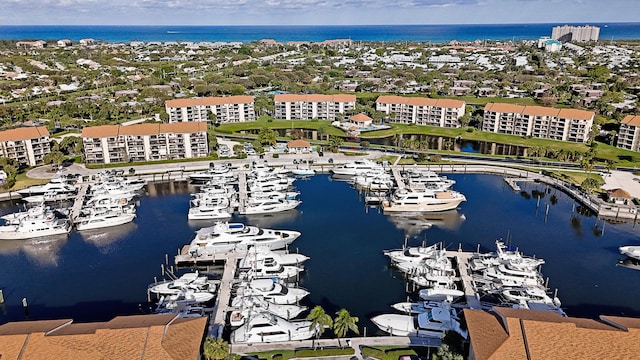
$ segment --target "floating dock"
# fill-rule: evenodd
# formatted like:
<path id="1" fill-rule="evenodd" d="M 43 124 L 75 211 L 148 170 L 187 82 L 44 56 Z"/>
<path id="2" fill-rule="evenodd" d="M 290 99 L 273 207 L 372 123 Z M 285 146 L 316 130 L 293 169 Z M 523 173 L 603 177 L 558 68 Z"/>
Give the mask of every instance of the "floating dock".
<path id="1" fill-rule="evenodd" d="M 70 221 L 75 222 L 79 218 L 81 210 L 82 209 L 87 192 L 90 185 L 88 181 L 82 184 L 82 185 L 79 191 L 72 207 Z"/>
<path id="2" fill-rule="evenodd" d="M 465 295 L 467 307 L 471 309 L 481 309 L 483 308 L 479 299 L 479 295 L 475 288 L 469 267 L 469 259 L 473 257 L 473 252 L 464 252 L 460 250 L 456 252 L 447 252 L 447 257 L 455 258 L 462 285 L 462 290 Z"/>

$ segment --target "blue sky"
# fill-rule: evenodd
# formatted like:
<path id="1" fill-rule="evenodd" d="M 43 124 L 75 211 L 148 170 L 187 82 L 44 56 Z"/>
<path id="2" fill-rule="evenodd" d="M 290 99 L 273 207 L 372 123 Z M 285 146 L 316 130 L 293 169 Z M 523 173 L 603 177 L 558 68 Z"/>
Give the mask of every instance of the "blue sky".
<path id="1" fill-rule="evenodd" d="M 640 21 L 640 1 L 636 0 L 415 0 L 0 0 L 0 23 L 6 25 L 171 25 L 325 25 L 342 24 L 348 25 L 369 24 L 451 24 L 512 23 L 560 23 L 635 22 Z"/>

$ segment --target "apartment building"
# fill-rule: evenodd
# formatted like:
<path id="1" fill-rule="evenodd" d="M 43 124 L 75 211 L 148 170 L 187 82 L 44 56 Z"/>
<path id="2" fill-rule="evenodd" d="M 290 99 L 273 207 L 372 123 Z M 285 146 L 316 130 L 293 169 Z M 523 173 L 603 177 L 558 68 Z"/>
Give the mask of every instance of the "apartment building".
<path id="1" fill-rule="evenodd" d="M 460 126 L 460 119 L 465 113 L 465 107 L 466 105 L 464 101 L 449 99 L 436 99 L 417 97 L 389 96 L 380 96 L 376 101 L 376 110 L 393 116 L 388 121 L 399 123 L 408 124 L 425 125 L 456 128 Z"/>
<path id="2" fill-rule="evenodd" d="M 640 151 L 640 115 L 628 115 L 621 121 L 620 128 L 618 134 L 617 147 L 620 148 L 635 151 Z"/>
<path id="3" fill-rule="evenodd" d="M 356 99 L 356 95 L 344 94 L 334 94 L 330 95 L 314 94 L 279 94 L 274 96 L 275 108 L 275 118 L 286 120 L 308 120 L 312 119 L 325 120 L 336 120 L 338 114 L 343 114 L 350 110 L 355 109 Z"/>
<path id="4" fill-rule="evenodd" d="M 0 156 L 16 160 L 20 166 L 35 166 L 44 164 L 44 158 L 50 151 L 50 144 L 49 133 L 46 127 L 38 126 L 40 127 L 26 127 L 11 129 L 10 130 L 0 131 Z"/>
<path id="5" fill-rule="evenodd" d="M 221 123 L 245 122 L 256 120 L 254 105 L 254 98 L 251 96 L 231 96 L 227 97 L 212 97 L 166 100 L 165 105 L 166 111 L 169 116 L 169 123 L 182 122 L 211 122 L 211 114 L 215 114 L 215 121 Z"/>
<path id="6" fill-rule="evenodd" d="M 563 42 L 581 42 L 598 41 L 600 28 L 596 26 L 591 26 L 587 25 L 583 26 L 573 26 L 566 25 L 560 26 L 553 27 L 552 32 L 551 38 Z"/>
<path id="7" fill-rule="evenodd" d="M 192 122 L 190 123 L 155 124 L 140 124 L 128 126 L 114 125 L 87 127 L 82 130 L 82 137 L 84 146 L 85 160 L 86 164 L 102 164 L 145 161 L 206 157 L 208 155 L 207 124 L 203 122 Z"/>
<path id="8" fill-rule="evenodd" d="M 483 131 L 523 136 L 529 136 L 546 139 L 575 142 L 587 142 L 593 125 L 594 112 L 575 109 L 559 109 L 537 106 L 526 106 L 502 103 L 489 103 L 485 106 L 482 127 Z"/>

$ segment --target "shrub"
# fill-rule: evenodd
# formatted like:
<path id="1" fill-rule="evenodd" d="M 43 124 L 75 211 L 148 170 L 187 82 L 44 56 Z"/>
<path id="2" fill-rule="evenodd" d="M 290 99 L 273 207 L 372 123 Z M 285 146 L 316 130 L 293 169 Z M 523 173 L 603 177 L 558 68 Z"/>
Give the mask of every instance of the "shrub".
<path id="1" fill-rule="evenodd" d="M 274 158 L 279 158 L 279 154 L 275 153 L 271 156 Z"/>

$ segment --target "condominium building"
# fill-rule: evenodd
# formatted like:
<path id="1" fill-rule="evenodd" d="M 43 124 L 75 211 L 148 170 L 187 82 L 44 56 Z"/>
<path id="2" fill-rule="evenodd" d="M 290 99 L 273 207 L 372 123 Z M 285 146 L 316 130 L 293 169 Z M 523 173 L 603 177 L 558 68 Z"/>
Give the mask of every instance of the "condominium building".
<path id="1" fill-rule="evenodd" d="M 575 109 L 559 109 L 537 106 L 526 106 L 502 103 L 489 103 L 485 106 L 483 119 L 482 130 L 491 132 L 556 140 L 576 142 L 587 142 L 593 125 L 594 112 Z"/>
<path id="2" fill-rule="evenodd" d="M 563 42 L 581 42 L 598 41 L 600 28 L 596 26 L 591 26 L 587 25 L 583 26 L 573 26 L 566 25 L 560 26 L 553 27 L 552 32 L 551 38 Z"/>
<path id="3" fill-rule="evenodd" d="M 308 120 L 312 119 L 325 120 L 336 120 L 338 114 L 343 114 L 350 110 L 355 109 L 356 99 L 356 95 L 342 94 L 325 95 L 319 94 L 279 94 L 274 96 L 275 108 L 275 118 L 287 120 Z"/>
<path id="4" fill-rule="evenodd" d="M 20 166 L 35 166 L 44 164 L 44 158 L 50 151 L 50 144 L 49 133 L 46 127 L 26 127 L 18 128 L 2 131 L 0 131 L 0 156 L 16 160 Z"/>
<path id="5" fill-rule="evenodd" d="M 180 122 L 212 122 L 212 117 L 216 122 L 225 123 L 256 121 L 253 96 L 230 96 L 228 97 L 212 97 L 166 100 L 165 105 L 166 111 L 169 116 L 169 123 Z M 215 118 L 211 115 L 215 115 Z"/>
<path id="6" fill-rule="evenodd" d="M 621 121 L 620 128 L 618 134 L 617 147 L 620 148 L 635 151 L 640 151 L 640 115 L 628 115 Z"/>
<path id="7" fill-rule="evenodd" d="M 389 96 L 380 96 L 376 101 L 376 110 L 392 115 L 388 121 L 399 123 L 408 124 L 425 125 L 456 128 L 460 126 L 460 119 L 465 113 L 465 101 L 446 99 L 436 99 L 417 97 Z"/>
<path id="8" fill-rule="evenodd" d="M 86 164 L 101 164 L 176 159 L 207 157 L 208 153 L 207 124 L 203 122 L 195 122 L 193 123 L 154 124 L 140 124 L 128 126 L 114 125 L 87 127 L 83 129 L 82 134 Z"/>

